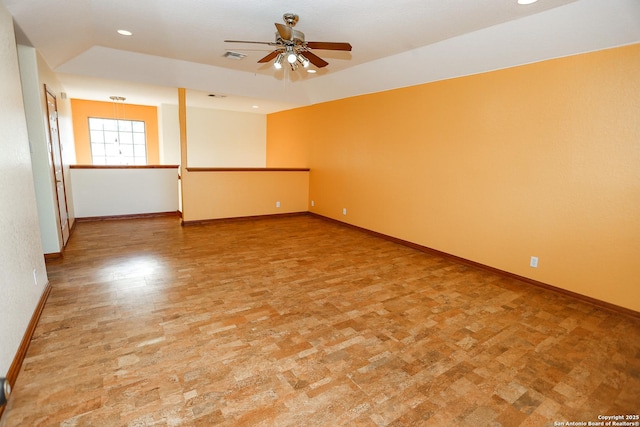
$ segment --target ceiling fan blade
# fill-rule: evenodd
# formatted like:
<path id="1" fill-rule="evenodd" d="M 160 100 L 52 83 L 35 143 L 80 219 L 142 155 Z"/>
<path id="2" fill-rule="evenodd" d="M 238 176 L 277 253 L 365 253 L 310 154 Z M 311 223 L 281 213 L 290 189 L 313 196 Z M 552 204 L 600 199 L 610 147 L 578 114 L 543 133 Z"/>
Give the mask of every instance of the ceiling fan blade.
<path id="1" fill-rule="evenodd" d="M 329 64 L 326 61 L 314 54 L 309 51 L 305 51 L 300 53 L 305 57 L 313 64 L 317 67 L 320 68 L 327 66 Z"/>
<path id="2" fill-rule="evenodd" d="M 349 43 L 343 42 L 306 42 L 306 46 L 313 49 L 330 50 L 351 51 L 352 47 Z"/>
<path id="3" fill-rule="evenodd" d="M 276 23 L 275 24 L 275 25 L 280 36 L 283 40 L 292 40 L 293 32 L 292 28 L 282 24 Z"/>
<path id="4" fill-rule="evenodd" d="M 272 46 L 276 46 L 278 44 L 274 42 L 250 41 L 238 40 L 224 40 L 224 42 L 235 43 L 244 43 L 259 44 L 263 44 Z"/>
<path id="5" fill-rule="evenodd" d="M 258 63 L 263 63 L 268 62 L 275 58 L 280 52 L 279 50 L 274 50 L 258 61 Z"/>

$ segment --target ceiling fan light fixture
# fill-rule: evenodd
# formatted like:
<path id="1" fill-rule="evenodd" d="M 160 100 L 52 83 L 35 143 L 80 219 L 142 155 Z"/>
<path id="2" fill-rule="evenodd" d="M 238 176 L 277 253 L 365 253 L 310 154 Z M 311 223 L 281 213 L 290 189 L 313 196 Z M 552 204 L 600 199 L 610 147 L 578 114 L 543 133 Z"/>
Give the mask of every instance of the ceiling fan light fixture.
<path id="1" fill-rule="evenodd" d="M 289 52 L 287 56 L 287 60 L 290 64 L 294 64 L 296 62 L 297 58 L 296 54 L 293 52 Z"/>
<path id="2" fill-rule="evenodd" d="M 298 62 L 305 68 L 308 68 L 310 63 L 308 59 L 301 54 L 298 54 L 297 57 Z"/>
<path id="3" fill-rule="evenodd" d="M 282 64 L 284 56 L 284 54 L 283 53 L 279 53 L 274 63 L 274 68 L 278 69 L 278 70 L 282 68 Z"/>

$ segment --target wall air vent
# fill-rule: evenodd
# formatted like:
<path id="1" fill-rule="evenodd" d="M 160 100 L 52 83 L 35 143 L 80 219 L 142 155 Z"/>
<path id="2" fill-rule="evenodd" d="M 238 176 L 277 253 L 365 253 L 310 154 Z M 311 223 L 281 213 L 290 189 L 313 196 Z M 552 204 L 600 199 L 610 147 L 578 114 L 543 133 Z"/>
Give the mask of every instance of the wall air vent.
<path id="1" fill-rule="evenodd" d="M 236 60 L 240 60 L 244 59 L 247 55 L 246 54 L 230 51 L 226 51 L 224 55 L 222 55 L 226 58 Z"/>

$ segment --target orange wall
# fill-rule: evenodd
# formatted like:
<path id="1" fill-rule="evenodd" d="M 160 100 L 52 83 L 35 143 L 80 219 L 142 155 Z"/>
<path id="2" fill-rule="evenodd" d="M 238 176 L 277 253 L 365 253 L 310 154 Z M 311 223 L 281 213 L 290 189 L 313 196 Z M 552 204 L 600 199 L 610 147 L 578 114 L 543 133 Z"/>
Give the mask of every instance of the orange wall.
<path id="1" fill-rule="evenodd" d="M 147 149 L 147 164 L 152 165 L 159 164 L 158 120 L 156 107 L 130 104 L 118 104 L 117 107 L 111 102 L 87 101 L 89 100 L 72 99 L 71 103 L 75 143 L 76 157 L 77 164 L 92 164 L 89 138 L 88 121 L 88 117 L 98 117 L 103 118 L 137 120 L 145 121 L 146 125 Z"/>
<path id="2" fill-rule="evenodd" d="M 640 44 L 622 47 L 380 93 L 361 96 L 268 115 L 267 166 L 311 167 L 309 198 L 315 201 L 313 212 L 416 243 L 640 312 Z M 539 256 L 539 268 L 529 268 L 530 256 Z M 290 122 L 307 131 L 290 133 Z"/>

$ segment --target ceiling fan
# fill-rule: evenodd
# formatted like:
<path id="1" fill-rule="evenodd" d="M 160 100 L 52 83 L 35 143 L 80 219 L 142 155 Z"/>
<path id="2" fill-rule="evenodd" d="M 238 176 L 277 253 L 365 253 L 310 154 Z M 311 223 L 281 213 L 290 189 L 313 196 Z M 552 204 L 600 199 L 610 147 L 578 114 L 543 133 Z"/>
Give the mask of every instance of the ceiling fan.
<path id="1" fill-rule="evenodd" d="M 286 61 L 293 71 L 300 65 L 307 69 L 309 62 L 319 68 L 327 66 L 328 62 L 311 52 L 310 49 L 328 50 L 351 51 L 352 47 L 349 43 L 343 42 L 310 42 L 305 41 L 305 36 L 303 32 L 293 29 L 299 19 L 298 15 L 291 13 L 284 13 L 283 18 L 286 25 L 275 23 L 277 31 L 275 35 L 275 42 L 248 41 L 238 40 L 225 40 L 225 42 L 234 43 L 245 43 L 264 44 L 275 47 L 275 49 L 257 62 L 260 63 L 267 63 L 275 58 L 274 67 L 280 70 Z"/>

